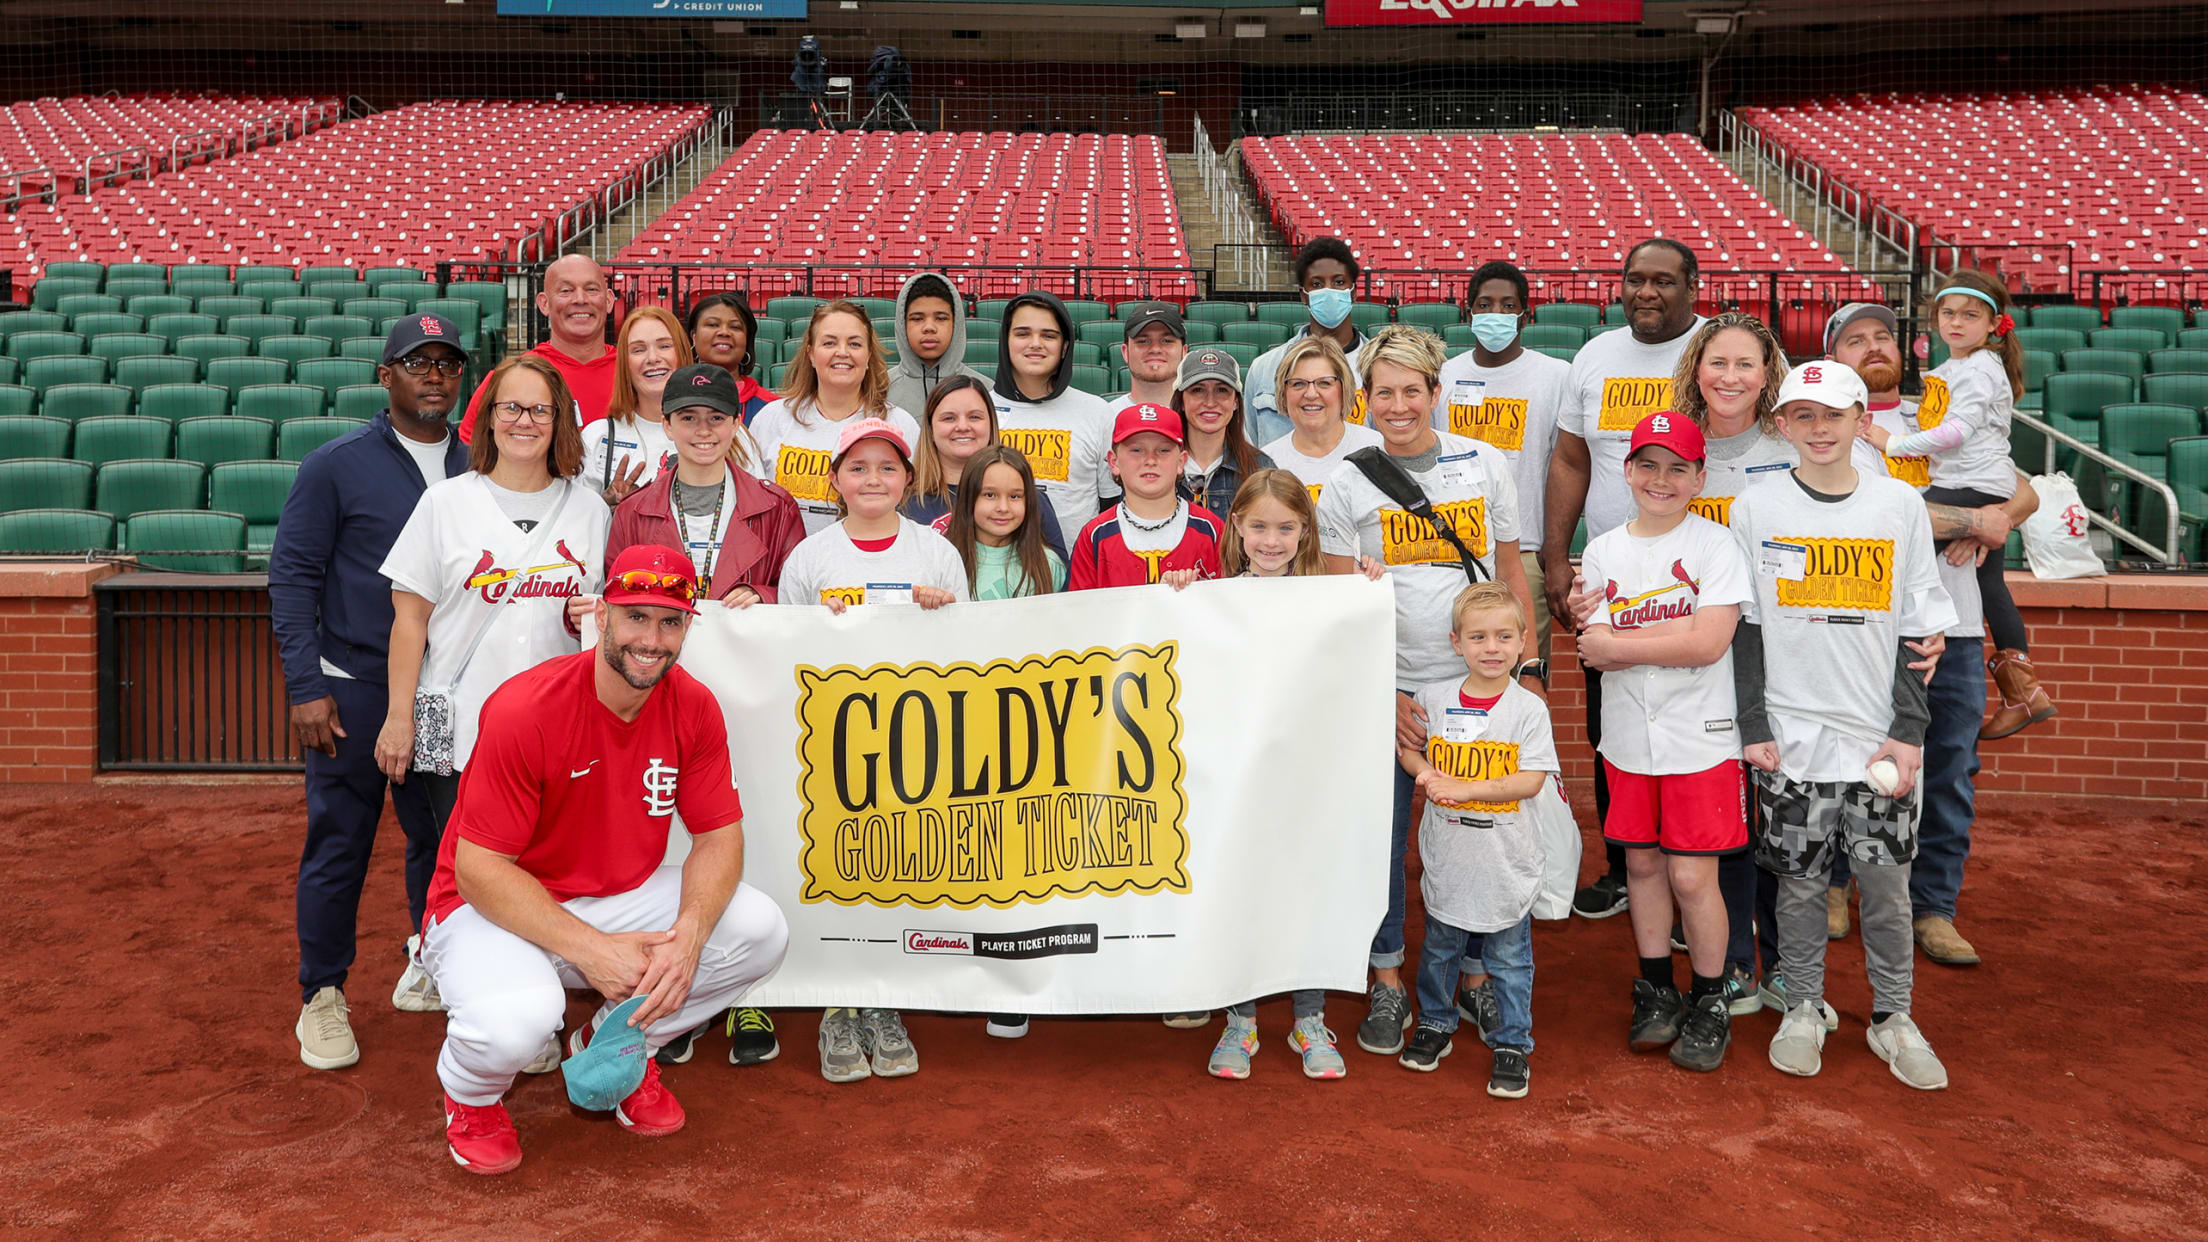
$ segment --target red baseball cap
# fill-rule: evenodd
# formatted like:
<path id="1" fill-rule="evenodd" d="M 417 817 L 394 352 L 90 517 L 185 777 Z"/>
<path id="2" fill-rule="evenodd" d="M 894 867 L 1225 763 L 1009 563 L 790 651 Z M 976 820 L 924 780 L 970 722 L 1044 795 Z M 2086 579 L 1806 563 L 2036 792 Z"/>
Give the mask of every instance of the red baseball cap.
<path id="1" fill-rule="evenodd" d="M 664 607 L 695 614 L 694 600 L 701 594 L 695 566 L 683 552 L 659 545 L 637 544 L 624 549 L 610 567 L 603 597 L 609 605 Z"/>
<path id="2" fill-rule="evenodd" d="M 1705 438 L 1700 428 L 1687 416 L 1673 411 L 1662 411 L 1647 416 L 1638 423 L 1633 431 L 1628 454 L 1628 460 L 1645 447 L 1653 445 L 1664 447 L 1686 460 L 1700 463 L 1706 459 Z"/>
<path id="3" fill-rule="evenodd" d="M 851 421 L 841 433 L 832 461 L 838 465 L 845 455 L 863 440 L 871 438 L 880 439 L 890 444 L 909 465 L 911 460 L 911 448 L 897 428 L 885 419 L 875 418 L 864 418 Z"/>
<path id="4" fill-rule="evenodd" d="M 1163 435 L 1174 443 L 1185 447 L 1185 435 L 1181 415 L 1171 408 L 1151 403 L 1137 403 L 1121 409 L 1115 419 L 1111 443 L 1115 446 L 1134 435 L 1143 432 L 1153 432 Z"/>

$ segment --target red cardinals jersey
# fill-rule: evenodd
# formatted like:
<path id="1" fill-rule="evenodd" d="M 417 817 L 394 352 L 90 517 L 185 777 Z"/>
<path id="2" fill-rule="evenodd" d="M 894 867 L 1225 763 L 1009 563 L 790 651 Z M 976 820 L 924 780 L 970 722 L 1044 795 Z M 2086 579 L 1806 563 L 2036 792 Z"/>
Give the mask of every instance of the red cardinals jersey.
<path id="1" fill-rule="evenodd" d="M 638 719 L 625 723 L 598 700 L 593 680 L 597 650 L 554 658 L 510 679 L 484 702 L 473 757 L 465 767 L 428 895 L 428 922 L 435 923 L 463 904 L 455 878 L 456 844 L 461 838 L 514 859 L 557 900 L 624 893 L 641 885 L 664 860 L 675 813 L 694 836 L 740 822 L 743 808 L 731 777 L 725 721 L 712 692 L 678 667 L 670 669 L 649 696 Z"/>
<path id="2" fill-rule="evenodd" d="M 1163 528 L 1146 532 L 1124 518 L 1123 505 L 1114 505 L 1086 524 L 1070 552 L 1067 590 L 1073 590 L 1157 583 L 1164 572 L 1194 568 L 1201 578 L 1216 578 L 1222 575 L 1220 547 L 1224 531 L 1224 520 L 1207 510 L 1185 504 Z"/>

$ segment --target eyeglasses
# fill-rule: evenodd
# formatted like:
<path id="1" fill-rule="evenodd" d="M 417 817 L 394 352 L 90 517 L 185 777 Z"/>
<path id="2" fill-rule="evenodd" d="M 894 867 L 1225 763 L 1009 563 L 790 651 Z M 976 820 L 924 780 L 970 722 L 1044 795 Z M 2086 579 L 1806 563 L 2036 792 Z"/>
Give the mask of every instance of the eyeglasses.
<path id="1" fill-rule="evenodd" d="M 665 595 L 683 602 L 693 602 L 701 596 L 698 584 L 692 579 L 679 573 L 644 570 L 634 570 L 618 575 L 614 583 L 624 591 Z"/>
<path id="2" fill-rule="evenodd" d="M 425 376 L 433 370 L 447 378 L 456 378 L 462 374 L 467 364 L 465 359 L 434 359 L 416 355 L 412 355 L 399 360 L 396 365 L 408 374 L 416 377 Z"/>
<path id="3" fill-rule="evenodd" d="M 1323 394 L 1335 391 L 1340 385 L 1338 378 L 1330 376 L 1313 379 L 1300 378 L 1287 380 L 1285 387 L 1287 391 L 1294 394 L 1301 394 L 1307 391 L 1316 391 Z"/>
<path id="4" fill-rule="evenodd" d="M 517 402 L 501 401 L 493 404 L 492 411 L 498 422 L 517 423 L 526 418 L 535 424 L 549 424 L 556 414 L 555 407 L 548 404 L 524 405 Z"/>

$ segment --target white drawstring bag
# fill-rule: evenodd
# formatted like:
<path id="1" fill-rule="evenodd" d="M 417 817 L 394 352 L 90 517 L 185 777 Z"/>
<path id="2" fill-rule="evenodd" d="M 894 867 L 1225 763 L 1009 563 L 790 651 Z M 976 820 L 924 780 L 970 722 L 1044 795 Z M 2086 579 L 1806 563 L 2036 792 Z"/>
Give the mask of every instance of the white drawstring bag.
<path id="1" fill-rule="evenodd" d="M 2052 580 L 2104 575 L 2107 571 L 2090 544 L 2090 522 L 2076 486 L 2066 472 L 2035 476 L 2031 483 L 2039 498 L 2039 508 L 2019 527 L 2029 566 L 2036 578 Z"/>
<path id="2" fill-rule="evenodd" d="M 1582 847 L 1581 832 L 1559 777 L 1552 774 L 1532 801 L 1531 811 L 1545 854 L 1542 879 L 1532 910 L 1533 918 L 1545 920 L 1562 920 L 1569 917 L 1578 880 Z"/>

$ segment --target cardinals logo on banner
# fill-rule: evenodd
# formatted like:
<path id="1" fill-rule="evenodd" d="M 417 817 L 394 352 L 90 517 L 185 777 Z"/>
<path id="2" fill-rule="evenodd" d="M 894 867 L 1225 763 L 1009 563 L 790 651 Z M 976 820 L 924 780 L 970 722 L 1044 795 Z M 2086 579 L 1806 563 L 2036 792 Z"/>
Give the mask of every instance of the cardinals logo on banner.
<path id="1" fill-rule="evenodd" d="M 1640 22 L 1643 17 L 1643 0 L 1326 0 L 1325 21 L 1329 27 L 1425 24 L 1445 23 L 1462 25 L 1555 23 Z"/>

